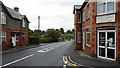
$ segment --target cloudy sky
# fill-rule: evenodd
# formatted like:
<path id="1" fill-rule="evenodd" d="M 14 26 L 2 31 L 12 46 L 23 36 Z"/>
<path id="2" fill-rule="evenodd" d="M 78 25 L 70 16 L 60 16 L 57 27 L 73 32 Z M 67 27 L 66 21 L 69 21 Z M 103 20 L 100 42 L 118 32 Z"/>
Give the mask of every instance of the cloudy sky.
<path id="1" fill-rule="evenodd" d="M 33 30 L 38 29 L 38 16 L 41 16 L 40 27 L 41 30 L 45 30 L 49 28 L 59 29 L 59 28 L 63 27 L 65 30 L 66 32 L 69 28 L 70 30 L 74 28 L 74 24 L 73 21 L 74 23 L 73 7 L 75 5 L 80 5 L 85 1 L 83 0 L 1 0 L 5 5 L 11 8 L 18 7 L 19 7 L 19 10 L 21 14 L 26 15 L 30 22 L 31 22 L 29 26 L 29 28 Z"/>

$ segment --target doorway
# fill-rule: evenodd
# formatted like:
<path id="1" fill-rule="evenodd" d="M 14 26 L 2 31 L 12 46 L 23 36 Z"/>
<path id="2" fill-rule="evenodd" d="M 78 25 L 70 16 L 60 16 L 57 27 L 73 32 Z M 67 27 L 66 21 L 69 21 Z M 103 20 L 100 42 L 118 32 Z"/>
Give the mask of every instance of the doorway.
<path id="1" fill-rule="evenodd" d="M 97 40 L 98 38 L 98 44 L 97 42 L 98 46 L 98 50 L 97 54 L 99 58 L 102 58 L 112 60 L 116 60 L 116 31 L 114 30 L 98 30 L 98 35 Z"/>

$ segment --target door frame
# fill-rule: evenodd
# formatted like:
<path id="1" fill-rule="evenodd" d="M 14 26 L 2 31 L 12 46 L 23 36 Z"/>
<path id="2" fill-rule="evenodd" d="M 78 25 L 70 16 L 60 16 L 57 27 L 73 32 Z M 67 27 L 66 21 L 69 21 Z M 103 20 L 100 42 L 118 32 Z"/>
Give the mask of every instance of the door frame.
<path id="1" fill-rule="evenodd" d="M 13 46 L 16 46 L 16 33 L 14 37 L 12 35 L 12 40 Z M 15 39 L 13 44 L 13 37 Z M 15 43 L 15 44 L 14 45 L 14 43 Z"/>
<path id="2" fill-rule="evenodd" d="M 116 61 L 116 28 L 115 30 L 99 30 L 98 28 L 97 32 L 98 30 L 97 35 L 97 57 L 110 60 Z M 105 57 L 99 56 L 99 46 L 100 48 L 99 43 L 99 32 L 105 32 L 106 38 L 105 36 L 105 40 L 107 41 L 107 33 L 110 32 L 115 32 L 115 48 L 110 48 L 109 46 L 109 49 L 114 49 L 115 51 L 115 56 L 114 54 L 115 58 L 115 59 L 107 58 L 107 53 L 105 53 Z M 107 51 L 106 47 L 105 47 L 105 52 L 107 52 Z M 105 43 L 105 46 L 106 46 L 107 43 L 106 41 Z M 101 48 L 102 48 L 102 47 L 101 46 Z M 108 48 L 108 47 L 107 46 L 107 48 Z"/>

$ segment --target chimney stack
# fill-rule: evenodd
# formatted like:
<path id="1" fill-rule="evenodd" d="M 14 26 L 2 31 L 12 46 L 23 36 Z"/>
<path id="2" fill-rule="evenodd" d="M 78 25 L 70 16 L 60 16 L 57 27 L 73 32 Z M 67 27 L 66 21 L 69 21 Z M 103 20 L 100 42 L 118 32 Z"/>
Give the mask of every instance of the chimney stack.
<path id="1" fill-rule="evenodd" d="M 14 7 L 14 10 L 18 12 L 19 12 L 19 8 L 18 7 Z"/>

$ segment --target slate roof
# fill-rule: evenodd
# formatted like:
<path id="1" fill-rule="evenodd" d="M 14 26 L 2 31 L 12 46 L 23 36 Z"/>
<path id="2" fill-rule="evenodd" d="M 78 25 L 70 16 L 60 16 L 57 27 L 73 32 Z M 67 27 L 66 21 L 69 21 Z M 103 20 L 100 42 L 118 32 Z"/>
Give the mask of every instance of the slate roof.
<path id="1" fill-rule="evenodd" d="M 11 17 L 15 19 L 22 20 L 23 18 L 27 18 L 25 19 L 30 23 L 26 16 L 27 15 L 21 15 L 20 12 L 18 12 L 13 9 L 6 6 L 0 1 L 0 5 L 1 3 L 2 5 L 8 13 L 8 15 L 9 13 Z"/>

